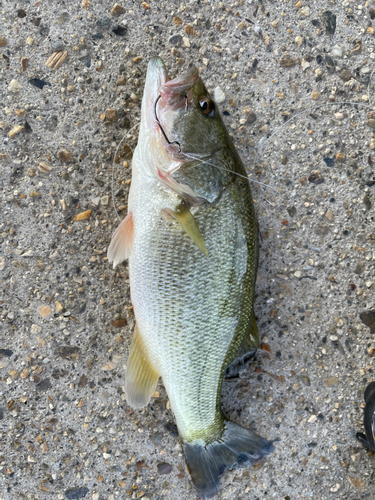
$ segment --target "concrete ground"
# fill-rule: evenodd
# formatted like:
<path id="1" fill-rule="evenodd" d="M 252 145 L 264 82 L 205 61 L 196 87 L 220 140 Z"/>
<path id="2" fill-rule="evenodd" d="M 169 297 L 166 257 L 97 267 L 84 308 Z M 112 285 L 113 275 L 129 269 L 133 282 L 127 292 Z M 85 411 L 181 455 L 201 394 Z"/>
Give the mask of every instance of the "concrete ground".
<path id="1" fill-rule="evenodd" d="M 130 132 L 115 155 L 120 139 L 139 122 L 141 98 L 148 58 L 160 54 L 173 75 L 180 74 L 189 63 L 196 63 L 208 88 L 215 93 L 228 128 L 249 171 L 262 234 L 256 313 L 265 350 L 235 378 L 225 380 L 222 399 L 223 409 L 230 419 L 276 441 L 274 453 L 257 469 L 240 469 L 224 473 L 219 499 L 373 499 L 375 494 L 374 456 L 355 440 L 355 431 L 363 431 L 363 392 L 373 375 L 375 347 L 370 329 L 360 320 L 360 314 L 375 309 L 374 272 L 375 107 L 373 83 L 375 2 L 350 0 L 236 1 L 126 1 L 89 0 L 21 1 L 0 0 L 0 186 L 0 312 L 0 499 L 29 499 L 195 499 L 162 383 L 147 409 L 132 412 L 125 400 L 123 390 L 125 366 L 134 320 L 130 303 L 127 263 L 113 270 L 106 260 L 106 249 L 118 221 L 112 203 L 124 218 L 131 175 L 131 156 L 137 141 L 137 129 Z"/>

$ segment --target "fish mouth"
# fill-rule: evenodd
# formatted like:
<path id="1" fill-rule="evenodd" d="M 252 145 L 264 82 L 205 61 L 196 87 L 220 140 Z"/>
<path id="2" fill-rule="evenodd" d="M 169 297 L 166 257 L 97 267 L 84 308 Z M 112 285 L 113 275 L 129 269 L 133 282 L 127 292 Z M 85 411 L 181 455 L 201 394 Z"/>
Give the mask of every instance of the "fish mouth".
<path id="1" fill-rule="evenodd" d="M 173 79 L 169 78 L 166 67 L 160 57 L 154 57 L 149 61 L 146 79 L 146 92 L 150 99 L 154 101 L 160 96 L 164 104 L 174 108 L 179 104 L 181 100 L 184 101 L 187 94 L 199 77 L 198 69 L 193 64 L 186 73 Z"/>
<path id="2" fill-rule="evenodd" d="M 160 86 L 159 90 L 162 101 L 164 101 L 166 105 L 171 106 L 175 109 L 186 103 L 186 100 L 190 90 L 198 79 L 199 75 L 198 69 L 193 65 L 187 72 L 180 76 L 168 81 Z"/>
<path id="3" fill-rule="evenodd" d="M 186 73 L 173 79 L 169 78 L 166 67 L 160 57 L 155 57 L 150 60 L 147 72 L 144 98 L 145 100 L 142 112 L 142 120 L 146 121 L 148 130 L 152 133 L 155 129 L 160 133 L 166 151 L 170 158 L 176 160 L 183 160 L 184 155 L 181 151 L 180 143 L 177 140 L 173 141 L 169 139 L 166 127 L 166 115 L 172 116 L 169 113 L 176 111 L 184 106 L 186 111 L 192 99 L 192 94 L 191 90 L 199 76 L 198 69 L 192 65 Z"/>

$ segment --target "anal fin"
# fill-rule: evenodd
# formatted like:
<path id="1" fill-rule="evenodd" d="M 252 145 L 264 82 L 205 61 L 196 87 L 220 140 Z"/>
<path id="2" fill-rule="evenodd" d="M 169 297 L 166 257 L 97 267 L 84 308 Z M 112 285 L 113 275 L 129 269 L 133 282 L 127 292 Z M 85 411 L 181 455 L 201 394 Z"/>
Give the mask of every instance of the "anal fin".
<path id="1" fill-rule="evenodd" d="M 133 241 L 133 234 L 134 230 L 133 219 L 132 213 L 130 212 L 117 228 L 112 237 L 107 253 L 108 261 L 113 264 L 114 268 L 119 264 L 129 257 L 131 253 Z"/>
<path id="2" fill-rule="evenodd" d="M 204 240 L 198 225 L 194 217 L 191 213 L 188 207 L 184 201 L 174 210 L 168 208 L 162 209 L 180 223 L 182 227 L 203 254 L 208 255 Z"/>
<path id="3" fill-rule="evenodd" d="M 133 408 L 140 408 L 147 405 L 157 385 L 159 377 L 159 374 L 152 365 L 144 349 L 143 343 L 138 329 L 136 325 L 134 332 L 127 365 L 125 383 L 125 394 L 128 404 Z"/>
<path id="4" fill-rule="evenodd" d="M 247 361 L 255 356 L 256 351 L 259 347 L 259 335 L 254 311 L 253 309 L 252 316 L 242 342 L 236 354 L 235 358 L 228 366 L 226 370 L 226 377 L 233 377 L 237 376 L 239 372 L 243 367 L 246 361 Z"/>

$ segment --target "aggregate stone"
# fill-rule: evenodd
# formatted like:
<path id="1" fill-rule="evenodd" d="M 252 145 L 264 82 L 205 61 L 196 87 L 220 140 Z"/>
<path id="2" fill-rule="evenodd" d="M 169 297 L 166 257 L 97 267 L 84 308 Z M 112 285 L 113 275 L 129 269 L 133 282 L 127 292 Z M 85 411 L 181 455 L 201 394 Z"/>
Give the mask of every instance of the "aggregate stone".
<path id="1" fill-rule="evenodd" d="M 128 2 L 82 0 L 75 2 L 19 2 L 19 6 L 4 0 L 0 32 L 2 105 L 0 109 L 0 376 L 0 472 L 3 498 L 84 498 L 101 499 L 134 498 L 195 500 L 166 391 L 161 380 L 146 408 L 136 411 L 128 406 L 124 392 L 125 368 L 135 321 L 130 299 L 128 263 L 112 269 L 105 257 L 110 238 L 127 211 L 132 157 L 137 140 L 142 95 L 149 57 L 160 54 L 171 78 L 195 63 L 210 95 L 217 99 L 222 118 L 247 169 L 259 223 L 260 245 L 255 310 L 263 350 L 241 366 L 238 374 L 223 381 L 222 407 L 226 417 L 274 441 L 275 451 L 261 467 L 238 469 L 222 474 L 219 498 L 343 499 L 373 498 L 373 459 L 354 438 L 357 431 L 363 432 L 363 393 L 374 372 L 374 160 L 374 65 L 373 2 L 240 2 Z M 45 65 L 52 52 L 66 49 L 68 56 L 57 69 Z"/>
<path id="2" fill-rule="evenodd" d="M 89 489 L 84 487 L 80 487 L 78 488 L 73 488 L 65 491 L 65 497 L 69 500 L 79 500 L 86 497 L 86 496 L 89 491 Z"/>
<path id="3" fill-rule="evenodd" d="M 336 15 L 330 11 L 326 10 L 328 11 L 323 12 L 322 17 L 322 22 L 324 27 L 327 34 L 334 34 L 336 30 Z"/>
<path id="4" fill-rule="evenodd" d="M 51 52 L 59 51 L 63 51 L 65 47 L 64 41 L 58 40 L 54 42 L 50 45 Z"/>

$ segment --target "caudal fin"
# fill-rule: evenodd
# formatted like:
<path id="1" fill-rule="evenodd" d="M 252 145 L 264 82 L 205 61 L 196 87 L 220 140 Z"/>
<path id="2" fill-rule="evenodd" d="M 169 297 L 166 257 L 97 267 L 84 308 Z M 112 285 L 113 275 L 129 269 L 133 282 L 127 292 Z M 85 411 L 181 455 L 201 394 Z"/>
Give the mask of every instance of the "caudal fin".
<path id="1" fill-rule="evenodd" d="M 203 499 L 208 499 L 217 494 L 220 488 L 219 478 L 226 469 L 232 470 L 236 466 L 244 467 L 255 464 L 261 461 L 271 453 L 274 449 L 273 444 L 254 433 L 230 421 L 226 421 L 224 433 L 219 440 L 206 445 L 203 444 L 183 442 L 183 447 L 187 463 L 191 478 L 199 496 Z"/>

